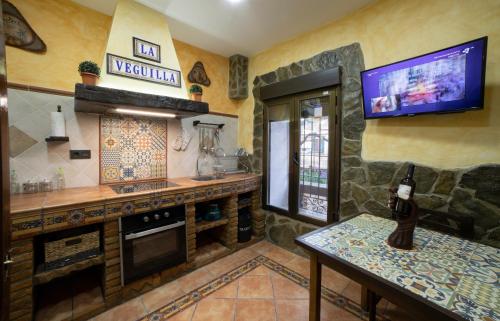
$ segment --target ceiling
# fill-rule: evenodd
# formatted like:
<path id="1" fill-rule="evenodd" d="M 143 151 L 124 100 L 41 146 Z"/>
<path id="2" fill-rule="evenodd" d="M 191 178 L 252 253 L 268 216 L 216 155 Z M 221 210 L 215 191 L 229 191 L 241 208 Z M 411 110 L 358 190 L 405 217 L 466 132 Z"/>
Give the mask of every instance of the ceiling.
<path id="1" fill-rule="evenodd" d="M 167 15 L 172 37 L 200 48 L 226 56 L 239 53 L 248 56 L 252 56 L 276 44 L 287 40 L 340 18 L 364 6 L 374 0 L 227 0 L 135 0 L 141 3 Z M 112 16 L 117 0 L 72 0 L 78 3 Z"/>

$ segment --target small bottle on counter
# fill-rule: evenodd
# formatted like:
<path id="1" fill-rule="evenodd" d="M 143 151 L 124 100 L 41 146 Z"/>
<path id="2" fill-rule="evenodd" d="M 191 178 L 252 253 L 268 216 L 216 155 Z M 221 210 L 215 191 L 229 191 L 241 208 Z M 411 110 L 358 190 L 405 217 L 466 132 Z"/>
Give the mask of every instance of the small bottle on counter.
<path id="1" fill-rule="evenodd" d="M 11 171 L 10 180 L 10 193 L 13 194 L 17 194 L 21 193 L 21 187 L 19 181 L 18 183 L 18 178 L 17 174 L 15 170 L 13 170 Z"/>
<path id="2" fill-rule="evenodd" d="M 57 190 L 61 190 L 65 188 L 65 184 L 64 171 L 62 167 L 58 167 L 60 168 L 57 168 L 55 178 L 55 189 Z"/>

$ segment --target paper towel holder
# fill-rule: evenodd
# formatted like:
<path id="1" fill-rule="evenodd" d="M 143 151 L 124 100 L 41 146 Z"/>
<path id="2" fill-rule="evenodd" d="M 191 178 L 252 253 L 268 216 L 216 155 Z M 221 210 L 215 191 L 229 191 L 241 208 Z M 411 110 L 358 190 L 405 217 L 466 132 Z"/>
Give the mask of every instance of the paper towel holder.
<path id="1" fill-rule="evenodd" d="M 46 142 L 67 142 L 69 141 L 69 137 L 67 136 L 50 136 L 45 139 Z M 64 117 L 62 114 L 61 105 L 58 105 L 57 108 L 57 112 L 55 113 L 51 113 L 51 115 L 54 114 L 60 115 L 62 119 L 63 125 L 64 125 Z M 54 132 L 54 127 L 53 129 L 54 124 L 53 123 L 51 124 L 52 128 L 52 135 Z M 62 130 L 65 132 L 65 129 Z M 64 129 L 65 126 L 63 126 Z"/>

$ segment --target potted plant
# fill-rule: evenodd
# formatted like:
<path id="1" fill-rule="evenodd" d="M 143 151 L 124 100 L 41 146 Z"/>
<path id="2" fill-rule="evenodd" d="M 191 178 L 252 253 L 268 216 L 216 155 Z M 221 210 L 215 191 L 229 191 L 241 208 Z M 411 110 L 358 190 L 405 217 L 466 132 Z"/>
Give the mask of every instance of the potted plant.
<path id="1" fill-rule="evenodd" d="M 87 85 L 91 85 L 95 86 L 96 84 L 97 78 L 99 77 L 100 73 L 100 69 L 98 65 L 94 62 L 90 61 L 84 61 L 79 64 L 78 71 L 79 71 L 82 78 L 82 80 L 83 84 Z"/>
<path id="2" fill-rule="evenodd" d="M 191 95 L 192 100 L 199 101 L 201 101 L 203 91 L 201 86 L 194 84 L 190 87 L 189 91 Z"/>

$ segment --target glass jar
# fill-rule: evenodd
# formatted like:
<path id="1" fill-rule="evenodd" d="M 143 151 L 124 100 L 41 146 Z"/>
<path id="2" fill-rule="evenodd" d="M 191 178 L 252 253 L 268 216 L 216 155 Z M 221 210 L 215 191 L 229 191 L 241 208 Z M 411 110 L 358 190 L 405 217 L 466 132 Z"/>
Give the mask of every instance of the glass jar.
<path id="1" fill-rule="evenodd" d="M 51 181 L 45 178 L 44 180 L 40 181 L 38 185 L 39 185 L 39 191 L 42 192 L 51 192 L 53 189 L 53 185 Z"/>

